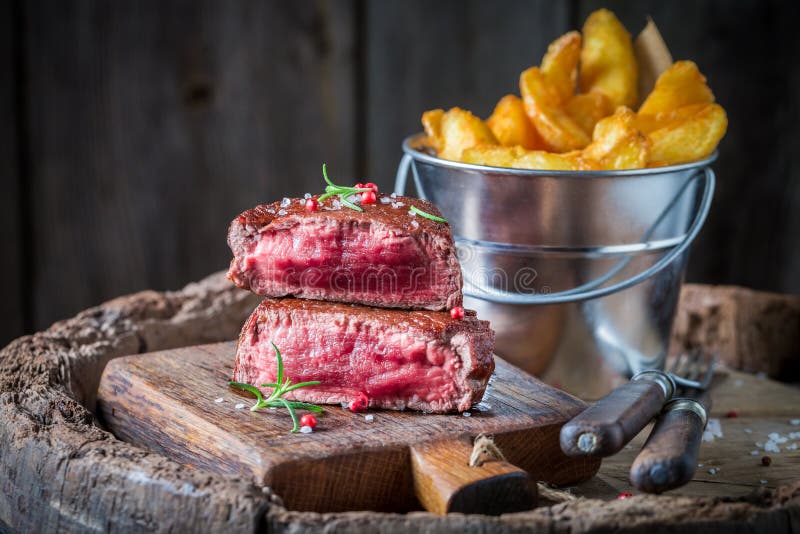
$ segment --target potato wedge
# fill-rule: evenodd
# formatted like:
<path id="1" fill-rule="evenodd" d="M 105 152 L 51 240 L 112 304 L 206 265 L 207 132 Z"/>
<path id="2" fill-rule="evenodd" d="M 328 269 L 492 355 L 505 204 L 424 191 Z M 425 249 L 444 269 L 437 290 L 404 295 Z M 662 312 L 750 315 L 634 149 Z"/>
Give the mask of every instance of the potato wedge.
<path id="1" fill-rule="evenodd" d="M 587 134 L 591 136 L 598 121 L 610 115 L 614 112 L 610 99 L 605 94 L 598 92 L 592 92 L 575 95 L 566 102 L 565 109 L 567 113 Z"/>
<path id="2" fill-rule="evenodd" d="M 590 137 L 561 107 L 561 98 L 554 86 L 549 83 L 539 68 L 531 67 L 522 73 L 520 77 L 520 88 L 526 113 L 531 120 L 548 149 L 554 152 L 567 152 L 585 147 L 590 141 Z"/>
<path id="3" fill-rule="evenodd" d="M 462 161 L 474 164 L 501 167 L 536 170 L 589 170 L 597 167 L 596 163 L 584 161 L 580 151 L 562 154 L 557 154 L 544 151 L 532 150 L 526 150 L 518 146 L 510 147 L 484 146 L 471 147 L 463 152 Z"/>
<path id="4" fill-rule="evenodd" d="M 442 115 L 440 128 L 442 143 L 441 149 L 436 152 L 440 158 L 456 161 L 460 160 L 462 151 L 467 148 L 481 144 L 497 144 L 497 141 L 490 129 L 482 120 L 471 113 L 455 106 Z"/>
<path id="5" fill-rule="evenodd" d="M 678 61 L 660 75 L 653 90 L 644 101 L 638 111 L 638 115 L 653 115 L 674 110 L 678 108 L 694 104 L 705 104 L 714 102 L 714 95 L 706 83 L 706 79 L 699 70 L 696 64 L 691 61 Z"/>
<path id="6" fill-rule="evenodd" d="M 632 108 L 638 103 L 637 82 L 638 68 L 634 53 L 630 35 L 614 14 L 605 8 L 592 13 L 587 19 L 583 28 L 583 46 L 580 57 L 580 70 L 579 77 L 581 92 L 601 92 L 607 95 L 615 108 L 622 105 Z"/>
<path id="7" fill-rule="evenodd" d="M 674 121 L 666 127 L 653 131 L 649 136 L 652 142 L 650 161 L 659 164 L 677 164 L 699 160 L 709 156 L 716 148 L 727 130 L 727 117 L 723 108 L 715 103 L 704 104 L 700 110 L 687 119 L 680 121 Z"/>
<path id="8" fill-rule="evenodd" d="M 443 142 L 441 130 L 442 117 L 444 116 L 444 110 L 440 109 L 435 109 L 424 112 L 421 120 L 424 130 L 428 138 L 426 143 L 438 152 L 440 152 L 443 147 Z"/>
<path id="9" fill-rule="evenodd" d="M 651 141 L 635 127 L 635 114 L 628 108 L 620 107 L 614 114 L 599 121 L 595 128 L 592 141 L 583 151 L 583 157 L 597 162 L 603 170 L 618 170 L 640 168 L 645 167 L 650 157 Z"/>
<path id="10" fill-rule="evenodd" d="M 490 117 L 485 121 L 500 144 L 504 146 L 513 146 L 518 145 L 528 149 L 539 149 L 544 147 L 544 143 L 527 115 L 522 100 L 517 96 L 509 94 L 505 96 L 499 101 Z"/>
<path id="11" fill-rule="evenodd" d="M 578 63 L 580 58 L 581 48 L 581 37 L 579 32 L 572 31 L 565 34 L 550 44 L 541 64 L 540 69 L 550 84 L 552 84 L 559 96 L 562 103 L 567 102 L 575 93 L 576 87 Z"/>
<path id="12" fill-rule="evenodd" d="M 653 115 L 647 115 L 637 114 L 634 122 L 637 128 L 645 134 L 649 134 L 656 130 L 663 128 L 675 122 L 682 122 L 693 116 L 699 111 L 709 105 L 707 104 L 694 104 L 685 106 L 672 110 L 663 112 Z"/>

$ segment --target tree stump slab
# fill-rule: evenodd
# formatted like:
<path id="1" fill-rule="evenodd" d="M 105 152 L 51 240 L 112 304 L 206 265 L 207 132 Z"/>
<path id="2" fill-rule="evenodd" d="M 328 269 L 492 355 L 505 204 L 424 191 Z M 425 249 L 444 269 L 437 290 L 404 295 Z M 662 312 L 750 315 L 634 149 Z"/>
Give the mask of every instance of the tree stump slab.
<path id="1" fill-rule="evenodd" d="M 694 483 L 724 487 L 726 479 L 693 481 L 682 494 L 674 492 L 660 496 L 643 495 L 616 501 L 613 493 L 623 487 L 633 448 L 604 463 L 600 476 L 573 491 L 586 498 L 499 517 L 453 514 L 441 517 L 421 512 L 394 514 L 363 512 L 324 514 L 288 511 L 275 494 L 247 479 L 208 473 L 176 463 L 158 454 L 122 442 L 100 427 L 94 415 L 97 387 L 103 368 L 112 358 L 131 354 L 233 339 L 259 299 L 230 285 L 221 272 L 176 292 L 143 292 L 107 302 L 33 335 L 17 339 L 0 352 L 0 530 L 26 532 L 229 532 L 326 530 L 410 532 L 503 532 L 536 531 L 581 533 L 593 531 L 648 532 L 655 529 L 685 532 L 788 532 L 800 530 L 800 480 L 800 470 L 780 463 L 765 488 L 755 481 L 724 494 L 692 489 Z M 749 427 L 758 434 L 769 429 L 764 421 L 789 424 L 791 408 L 765 413 L 747 392 L 753 387 L 745 380 L 760 380 L 730 370 L 727 380 L 732 386 L 728 405 L 752 401 L 739 420 L 722 420 L 726 438 Z M 757 341 L 773 339 L 771 335 L 716 346 L 721 351 L 738 350 L 738 355 L 722 355 L 730 365 L 777 374 L 793 365 L 791 357 L 764 354 Z M 692 313 L 691 329 L 677 327 L 678 341 L 708 342 L 708 336 L 687 336 L 685 332 L 701 332 L 710 314 L 696 297 L 680 313 Z M 751 314 L 759 328 L 788 328 Z M 731 454 L 710 444 L 702 449 L 716 454 L 720 462 Z M 738 311 L 728 323 L 747 329 L 747 322 Z M 781 386 L 762 378 L 764 395 Z M 781 322 L 793 316 L 782 303 Z M 687 291 L 698 296 L 704 286 L 688 286 Z M 734 392 L 738 380 L 742 381 L 740 398 Z M 736 461 L 721 470 L 736 471 Z"/>

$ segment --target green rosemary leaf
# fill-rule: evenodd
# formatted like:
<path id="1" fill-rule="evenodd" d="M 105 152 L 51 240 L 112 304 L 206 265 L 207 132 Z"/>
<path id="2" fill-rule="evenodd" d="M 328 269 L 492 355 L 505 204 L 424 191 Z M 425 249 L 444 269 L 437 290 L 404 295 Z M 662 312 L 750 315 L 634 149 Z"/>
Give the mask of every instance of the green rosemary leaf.
<path id="1" fill-rule="evenodd" d="M 276 356 L 277 368 L 277 372 L 276 383 L 281 384 L 283 380 L 283 363 L 281 355 L 279 350 L 275 344 L 271 342 L 271 344 L 275 352 Z"/>
<path id="2" fill-rule="evenodd" d="M 264 383 L 266 384 L 261 384 L 261 387 L 278 388 L 279 386 L 279 384 L 275 383 Z"/>
<path id="3" fill-rule="evenodd" d="M 409 211 L 415 213 L 420 216 L 437 222 L 447 223 L 449 222 L 445 219 L 426 212 L 412 205 Z"/>
<path id="4" fill-rule="evenodd" d="M 322 383 L 319 381 L 309 381 L 307 382 L 303 382 L 292 385 L 291 386 L 284 389 L 283 390 L 284 393 L 295 390 L 296 389 L 308 386 L 318 385 Z"/>
<path id="5" fill-rule="evenodd" d="M 248 384 L 229 381 L 228 384 L 230 386 L 236 387 L 247 391 L 255 395 L 257 400 L 255 406 L 251 407 L 251 411 L 255 411 L 261 406 L 263 402 L 263 398 L 262 394 L 259 389 L 255 387 Z"/>
<path id="6" fill-rule="evenodd" d="M 293 423 L 293 427 L 291 431 L 292 433 L 296 433 L 299 429 L 299 424 L 298 419 L 293 407 L 291 405 L 286 399 L 282 398 L 278 400 L 285 406 L 289 413 L 292 419 Z"/>

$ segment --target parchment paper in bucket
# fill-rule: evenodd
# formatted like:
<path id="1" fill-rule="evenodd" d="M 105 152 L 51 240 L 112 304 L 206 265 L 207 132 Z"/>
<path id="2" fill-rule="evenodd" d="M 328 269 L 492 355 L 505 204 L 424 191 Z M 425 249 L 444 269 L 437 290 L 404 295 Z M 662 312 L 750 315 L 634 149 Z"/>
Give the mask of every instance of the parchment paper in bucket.
<path id="1" fill-rule="evenodd" d="M 648 16 L 646 26 L 634 41 L 634 52 L 639 66 L 638 83 L 639 105 L 652 90 L 659 75 L 672 65 L 673 59 L 670 52 L 653 20 Z"/>

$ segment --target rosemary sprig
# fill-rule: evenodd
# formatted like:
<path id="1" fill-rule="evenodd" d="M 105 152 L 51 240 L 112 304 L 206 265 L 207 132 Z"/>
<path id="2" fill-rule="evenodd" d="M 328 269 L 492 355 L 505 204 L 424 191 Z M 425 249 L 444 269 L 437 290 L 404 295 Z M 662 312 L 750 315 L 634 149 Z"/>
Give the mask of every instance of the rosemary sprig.
<path id="1" fill-rule="evenodd" d="M 322 170 L 324 179 L 328 185 L 326 186 L 325 193 L 318 198 L 318 203 L 332 196 L 338 195 L 342 204 L 347 207 L 356 211 L 363 212 L 362 208 L 346 200 L 346 197 L 355 194 L 372 190 L 369 188 L 361 188 L 341 186 L 334 184 L 327 175 L 326 164 L 322 164 Z"/>
<path id="2" fill-rule="evenodd" d="M 423 217 L 437 222 L 448 223 L 446 219 L 434 215 L 424 211 L 412 205 L 409 211 Z"/>
<path id="3" fill-rule="evenodd" d="M 261 387 L 273 388 L 272 392 L 266 399 L 258 388 L 248 384 L 230 381 L 228 385 L 242 389 L 251 393 L 256 396 L 256 403 L 251 407 L 251 411 L 256 411 L 262 408 L 286 408 L 292 418 L 293 424 L 292 433 L 296 433 L 299 429 L 298 419 L 295 410 L 305 410 L 319 413 L 324 410 L 318 405 L 295 401 L 289 401 L 281 397 L 286 393 L 303 387 L 317 385 L 321 383 L 320 381 L 310 381 L 292 384 L 290 378 L 283 379 L 284 375 L 283 363 L 281 353 L 275 344 L 271 343 L 276 355 L 277 367 L 276 383 L 261 384 Z"/>

